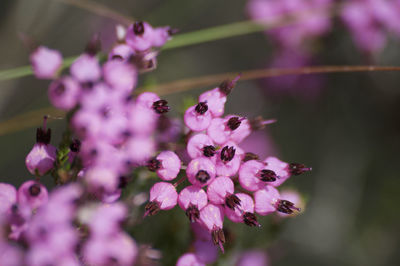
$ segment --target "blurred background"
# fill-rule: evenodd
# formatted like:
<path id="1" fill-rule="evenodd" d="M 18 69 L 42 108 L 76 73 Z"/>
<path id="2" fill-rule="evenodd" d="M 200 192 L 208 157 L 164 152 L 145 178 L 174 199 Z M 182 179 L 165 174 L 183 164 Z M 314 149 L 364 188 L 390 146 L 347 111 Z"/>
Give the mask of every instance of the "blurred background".
<path id="1" fill-rule="evenodd" d="M 296 217 L 283 220 L 273 216 L 260 219 L 261 228 L 252 228 L 227 222 L 228 238 L 227 253 L 221 256 L 217 265 L 232 265 L 240 252 L 255 248 L 266 252 L 272 265 L 400 265 L 400 192 L 399 156 L 400 144 L 400 74 L 395 72 L 366 72 L 362 73 L 339 73 L 298 77 L 288 76 L 266 80 L 240 81 L 229 97 L 225 113 L 235 113 L 250 117 L 261 115 L 266 118 L 276 118 L 278 122 L 255 134 L 246 142 L 248 149 L 264 156 L 274 154 L 285 161 L 303 163 L 312 167 L 314 171 L 290 179 L 283 187 L 294 188 L 304 196 L 306 203 L 305 211 Z M 101 33 L 105 52 L 114 41 L 114 27 L 120 22 L 70 4 L 87 1 L 35 0 L 1 0 L 0 5 L 0 71 L 29 64 L 29 51 L 19 36 L 23 34 L 31 37 L 39 43 L 61 51 L 65 57 L 79 55 L 94 33 Z M 180 79 L 269 67 L 279 50 L 275 42 L 263 32 L 250 34 L 163 51 L 159 54 L 157 70 L 141 77 L 141 84 L 159 84 Z M 154 26 L 171 25 L 182 33 L 250 19 L 245 9 L 248 2 L 236 0 L 229 1 L 131 0 L 95 1 L 125 16 L 148 21 Z M 399 40 L 390 36 L 384 49 L 367 58 L 354 44 L 350 33 L 339 20 L 333 19 L 330 32 L 319 38 L 307 48 L 312 51 L 313 63 L 321 65 L 360 65 L 368 63 L 379 65 L 400 65 Z M 174 211 L 161 213 L 132 229 L 135 239 L 162 251 L 161 265 L 172 265 L 191 243 L 188 222 L 183 212 L 176 207 Z M 4 128 L 4 122 L 22 114 L 50 106 L 47 97 L 48 82 L 29 76 L 0 82 L 0 122 Z M 35 127 L 25 127 L 23 118 L 19 129 L 0 134 L 0 181 L 18 185 L 30 177 L 23 160 L 35 142 Z M 193 99 L 209 86 L 166 95 L 175 116 L 181 114 L 184 102 Z M 59 119 L 51 123 L 54 145 L 58 142 L 65 127 L 65 121 Z M 296 56 L 288 55 L 289 61 Z M 37 114 L 39 120 L 44 114 Z M 48 184 L 53 183 L 49 176 Z"/>

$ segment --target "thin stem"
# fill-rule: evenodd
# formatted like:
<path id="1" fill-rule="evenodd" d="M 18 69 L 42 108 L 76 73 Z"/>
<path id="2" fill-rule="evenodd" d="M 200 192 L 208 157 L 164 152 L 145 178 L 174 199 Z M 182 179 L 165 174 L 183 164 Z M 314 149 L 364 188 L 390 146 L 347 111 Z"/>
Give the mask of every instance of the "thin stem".
<path id="1" fill-rule="evenodd" d="M 243 21 L 209 28 L 192 32 L 175 35 L 172 40 L 168 42 L 163 46 L 162 50 L 167 50 L 218 40 L 263 31 L 269 29 L 277 28 L 289 25 L 300 21 L 306 18 L 308 14 L 319 11 L 315 9 L 290 16 L 285 16 L 273 22 L 255 21 Z M 100 8 L 96 2 L 96 8 L 93 8 L 92 4 L 83 4 L 89 0 L 82 1 L 78 0 L 56 0 L 72 4 L 73 3 L 78 6 L 83 7 L 93 12 L 95 10 L 100 15 L 111 16 L 118 21 L 122 15 L 116 12 L 110 14 L 110 10 L 106 7 Z M 11 69 L 0 71 L 0 81 L 8 80 L 31 75 L 32 73 L 30 65 Z M 68 61 L 66 60 L 63 65 L 63 68 L 68 67 L 74 60 Z M 336 12 L 337 8 L 333 8 L 331 13 L 327 14 L 332 16 L 338 12 Z M 134 18 L 125 18 L 128 21 Z M 70 57 L 67 59 L 72 59 L 77 57 Z M 107 12 L 102 9 L 106 8 Z"/>
<path id="2" fill-rule="evenodd" d="M 106 17 L 127 25 L 131 24 L 134 20 L 134 18 L 129 16 L 124 15 L 106 6 L 94 1 L 90 0 L 55 0 L 61 2 L 65 4 L 71 5 L 88 11 L 100 16 Z"/>
<path id="3" fill-rule="evenodd" d="M 195 78 L 184 79 L 162 84 L 148 86 L 144 88 L 140 88 L 137 90 L 156 90 L 159 95 L 166 95 L 186 91 L 191 89 L 219 84 L 222 81 L 230 77 L 233 78 L 239 73 L 241 73 L 241 79 L 238 81 L 250 80 L 262 78 L 274 77 L 288 75 L 304 75 L 313 74 L 330 73 L 353 72 L 367 72 L 390 71 L 400 71 L 400 67 L 394 66 L 368 66 L 361 65 L 359 66 L 320 66 L 296 68 L 279 68 L 261 69 L 245 71 L 230 72 L 226 73 L 206 76 Z"/>
<path id="4" fill-rule="evenodd" d="M 292 68 L 284 69 L 279 68 L 273 69 L 262 69 L 246 71 L 241 72 L 242 74 L 240 81 L 288 75 L 302 75 L 324 73 L 368 72 L 389 71 L 400 71 L 400 67 L 394 66 L 319 66 L 315 67 Z M 205 76 L 197 78 L 186 79 L 158 85 L 142 88 L 138 88 L 137 91 L 142 91 L 150 89 L 155 90 L 156 88 L 159 95 L 166 95 L 189 90 L 195 88 L 219 84 L 222 81 L 229 77 L 235 77 L 239 71 L 237 72 L 231 72 L 215 75 Z M 50 117 L 61 117 L 65 115 L 65 112 L 51 107 L 47 107 L 16 116 L 6 121 L 0 123 L 0 136 L 15 132 L 19 130 L 35 126 L 40 125 L 43 114 L 46 114 Z"/>

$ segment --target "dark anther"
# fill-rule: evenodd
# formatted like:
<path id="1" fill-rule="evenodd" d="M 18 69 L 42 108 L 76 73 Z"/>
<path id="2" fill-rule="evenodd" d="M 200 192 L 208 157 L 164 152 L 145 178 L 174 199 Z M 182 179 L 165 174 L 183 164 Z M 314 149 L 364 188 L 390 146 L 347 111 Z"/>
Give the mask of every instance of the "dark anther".
<path id="1" fill-rule="evenodd" d="M 177 34 L 180 30 L 176 28 L 169 28 L 168 31 L 168 35 L 172 36 L 173 35 Z"/>
<path id="2" fill-rule="evenodd" d="M 155 112 L 159 114 L 163 114 L 169 111 L 170 109 L 169 105 L 168 107 L 168 102 L 165 100 L 158 100 L 153 103 L 152 107 L 155 111 Z"/>
<path id="3" fill-rule="evenodd" d="M 89 81 L 81 83 L 81 88 L 84 90 L 91 91 L 89 90 L 93 89 L 94 83 L 92 81 Z"/>
<path id="4" fill-rule="evenodd" d="M 220 157 L 223 162 L 226 163 L 232 160 L 234 156 L 236 151 L 234 147 L 232 145 L 231 147 L 225 146 L 221 151 Z"/>
<path id="5" fill-rule="evenodd" d="M 192 223 L 197 221 L 198 220 L 200 216 L 200 211 L 199 213 L 198 207 L 192 204 L 190 204 L 188 208 L 187 208 L 185 213 L 186 213 L 187 216 Z"/>
<path id="6" fill-rule="evenodd" d="M 227 125 L 232 131 L 236 129 L 240 126 L 241 122 L 240 118 L 238 117 L 233 117 L 228 120 Z"/>
<path id="7" fill-rule="evenodd" d="M 38 184 L 34 184 L 29 187 L 29 192 L 31 196 L 35 197 L 39 195 L 41 191 L 40 185 Z"/>
<path id="8" fill-rule="evenodd" d="M 260 179 L 261 181 L 266 182 L 272 182 L 276 181 L 277 177 L 276 173 L 274 171 L 266 169 L 263 169 L 257 173 L 257 175 Z"/>
<path id="9" fill-rule="evenodd" d="M 286 200 L 278 200 L 277 205 L 276 207 L 278 211 L 287 214 L 291 214 L 295 211 L 294 210 L 298 211 L 302 210 L 301 209 L 295 206 L 294 203 L 291 202 Z"/>
<path id="10" fill-rule="evenodd" d="M 223 252 L 223 248 L 222 244 L 224 244 L 226 242 L 225 237 L 223 230 L 214 226 L 214 227 L 211 233 L 212 237 L 212 238 L 214 245 L 219 245 Z"/>
<path id="11" fill-rule="evenodd" d="M 136 35 L 142 35 L 144 32 L 144 25 L 142 21 L 138 21 L 140 22 L 135 22 L 133 26 L 133 31 L 135 34 Z"/>
<path id="12" fill-rule="evenodd" d="M 289 172 L 293 175 L 299 175 L 307 171 L 311 171 L 312 169 L 308 167 L 307 168 L 304 164 L 294 163 L 290 163 L 289 166 Z"/>
<path id="13" fill-rule="evenodd" d="M 236 83 L 240 77 L 240 75 L 239 75 L 232 80 L 224 80 L 219 86 L 219 90 L 225 95 L 229 95 L 232 90 L 236 84 Z"/>
<path id="14" fill-rule="evenodd" d="M 38 143 L 49 144 L 51 139 L 51 129 L 44 130 L 43 128 L 37 128 L 36 137 L 36 142 Z"/>
<path id="15" fill-rule="evenodd" d="M 154 215 L 160 211 L 160 207 L 158 202 L 154 201 L 150 201 L 150 202 L 146 204 L 145 208 L 145 212 L 144 217 L 149 216 L 150 216 Z"/>
<path id="16" fill-rule="evenodd" d="M 255 214 L 250 212 L 245 212 L 243 215 L 243 221 L 246 225 L 251 226 L 260 226 L 260 225 L 257 220 L 257 218 Z"/>
<path id="17" fill-rule="evenodd" d="M 246 152 L 244 157 L 242 161 L 245 162 L 252 160 L 258 160 L 259 158 L 260 157 L 256 154 L 250 152 Z"/>
<path id="18" fill-rule="evenodd" d="M 54 90 L 55 94 L 60 96 L 60 95 L 64 94 L 64 93 L 66 89 L 64 84 L 61 80 L 56 86 L 56 88 Z"/>
<path id="19" fill-rule="evenodd" d="M 208 108 L 208 106 L 206 102 L 200 102 L 196 105 L 195 110 L 196 112 L 200 114 L 205 114 L 203 113 L 207 112 Z"/>
<path id="20" fill-rule="evenodd" d="M 199 182 L 204 183 L 206 183 L 210 178 L 210 176 L 207 171 L 203 170 L 199 170 L 197 174 L 196 173 L 196 178 Z"/>
<path id="21" fill-rule="evenodd" d="M 72 142 L 69 147 L 72 152 L 76 152 L 76 153 L 80 151 L 81 143 L 82 142 L 78 139 L 73 139 Z"/>
<path id="22" fill-rule="evenodd" d="M 115 54 L 116 55 L 114 55 L 110 58 L 113 60 L 123 60 L 123 57 L 120 55 Z"/>
<path id="23" fill-rule="evenodd" d="M 255 131 L 260 130 L 264 128 L 265 128 L 266 125 L 262 122 L 264 122 L 264 119 L 260 116 L 254 118 L 249 120 L 250 127 L 252 131 Z"/>
<path id="24" fill-rule="evenodd" d="M 241 202 L 241 201 L 236 195 L 232 194 L 231 194 L 225 198 L 225 203 L 227 207 L 233 210 L 234 210 L 236 206 L 240 206 Z"/>
<path id="25" fill-rule="evenodd" d="M 211 157 L 215 155 L 216 151 L 216 150 L 215 146 L 211 145 L 207 145 L 209 146 L 204 146 L 203 148 L 203 152 L 204 156 L 209 157 Z"/>
<path id="26" fill-rule="evenodd" d="M 128 177 L 124 176 L 120 176 L 119 178 L 119 182 L 118 187 L 119 188 L 121 189 L 126 187 L 128 183 L 129 179 L 128 181 Z"/>
<path id="27" fill-rule="evenodd" d="M 95 56 L 101 49 L 101 42 L 98 34 L 96 34 L 87 45 L 85 49 L 85 52 L 90 55 L 93 56 Z"/>
<path id="28" fill-rule="evenodd" d="M 148 161 L 146 165 L 148 169 L 149 170 L 154 172 L 160 169 L 161 167 L 161 161 L 160 161 L 155 158 L 153 158 Z"/>

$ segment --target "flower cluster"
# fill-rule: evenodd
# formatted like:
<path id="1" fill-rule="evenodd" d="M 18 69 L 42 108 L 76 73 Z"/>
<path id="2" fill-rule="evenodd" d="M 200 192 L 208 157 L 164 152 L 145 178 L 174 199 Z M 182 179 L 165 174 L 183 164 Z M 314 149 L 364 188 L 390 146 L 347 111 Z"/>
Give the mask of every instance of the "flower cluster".
<path id="1" fill-rule="evenodd" d="M 290 214 L 300 210 L 296 204 L 280 194 L 277 188 L 290 177 L 312 169 L 301 164 L 284 162 L 275 157 L 268 157 L 262 160 L 255 154 L 247 152 L 240 147 L 241 142 L 253 132 L 275 122 L 275 119 L 249 118 L 237 115 L 224 115 L 225 102 L 240 77 L 224 81 L 217 87 L 200 94 L 198 103 L 186 109 L 183 119 L 171 119 L 165 115 L 170 109 L 168 102 L 152 92 L 143 92 L 134 97 L 133 92 L 137 84 L 139 73 L 156 69 L 158 48 L 165 44 L 176 30 L 166 27 L 154 28 L 146 22 L 136 22 L 121 32 L 120 28 L 117 42 L 106 56 L 102 56 L 98 39 L 94 37 L 80 56 L 75 59 L 68 71 L 62 71 L 62 57 L 59 52 L 40 46 L 31 55 L 33 71 L 38 78 L 52 79 L 48 92 L 49 100 L 55 107 L 67 111 L 66 121 L 68 125 L 57 148 L 51 144 L 51 131 L 47 126 L 48 116 L 36 133 L 36 142 L 26 158 L 26 167 L 35 178 L 22 184 L 17 191 L 12 185 L 0 183 L 0 254 L 7 254 L 7 261 L 2 259 L 1 265 L 30 265 L 35 266 L 56 265 L 133 265 L 141 259 L 140 248 L 133 238 L 123 230 L 122 224 L 129 216 L 131 203 L 121 198 L 121 194 L 139 172 L 153 172 L 162 180 L 151 187 L 148 201 L 144 208 L 144 217 L 154 215 L 161 210 L 170 210 L 178 204 L 190 221 L 195 238 L 193 252 L 186 253 L 178 260 L 177 265 L 203 265 L 215 262 L 218 257 L 218 247 L 224 252 L 225 237 L 223 224 L 225 217 L 236 223 L 243 223 L 249 226 L 260 226 L 256 214 L 264 216 L 276 212 Z M 54 177 L 57 188 L 49 193 L 40 180 L 49 173 Z M 183 144 L 186 148 L 183 154 L 172 148 Z M 181 138 L 184 123 L 187 133 Z"/>
<path id="2" fill-rule="evenodd" d="M 150 189 L 150 201 L 145 208 L 145 216 L 155 214 L 161 210 L 168 210 L 179 204 L 191 222 L 202 227 L 209 232 L 210 240 L 224 250 L 225 237 L 223 230 L 224 216 L 236 223 L 243 223 L 249 226 L 260 226 L 257 220 L 256 213 L 264 216 L 276 211 L 287 214 L 300 210 L 294 203 L 282 198 L 276 188 L 286 181 L 289 177 L 301 174 L 312 169 L 301 164 L 293 163 L 289 164 L 281 161 L 275 157 L 268 157 L 264 160 L 260 160 L 256 154 L 246 153 L 239 145 L 252 131 L 260 129 L 276 120 L 265 120 L 259 117 L 252 119 L 235 115 L 228 115 L 223 117 L 225 103 L 229 94 L 240 76 L 230 81 L 225 81 L 219 86 L 200 95 L 197 104 L 188 108 L 184 115 L 184 122 L 189 130 L 186 151 L 190 159 L 186 167 L 186 174 L 183 178 L 188 180 L 190 184 L 178 192 L 177 187 L 182 181 L 173 184 L 166 182 L 158 182 Z M 162 180 L 169 181 L 176 178 L 181 168 L 181 161 L 175 153 L 170 151 L 164 151 L 147 162 L 148 170 L 155 171 Z M 191 253 L 183 256 L 180 261 L 193 260 L 206 261 Z"/>

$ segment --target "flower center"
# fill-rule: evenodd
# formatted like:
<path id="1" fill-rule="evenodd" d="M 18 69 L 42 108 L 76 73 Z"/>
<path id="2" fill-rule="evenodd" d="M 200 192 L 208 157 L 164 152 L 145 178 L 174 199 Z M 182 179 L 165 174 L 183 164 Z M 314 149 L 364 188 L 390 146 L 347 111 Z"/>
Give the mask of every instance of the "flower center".
<path id="1" fill-rule="evenodd" d="M 168 102 L 165 100 L 158 100 L 153 103 L 152 107 L 155 111 L 155 112 L 159 114 L 163 114 L 169 111 L 170 109 L 169 105 L 168 107 Z"/>
<path id="2" fill-rule="evenodd" d="M 199 182 L 204 183 L 206 183 L 210 178 L 210 176 L 207 171 L 203 170 L 199 170 L 197 174 L 196 173 L 196 178 Z"/>
<path id="3" fill-rule="evenodd" d="M 34 184 L 29 187 L 29 192 L 31 196 L 36 197 L 40 194 L 41 190 L 40 185 L 36 184 Z"/>
<path id="4" fill-rule="evenodd" d="M 195 110 L 196 112 L 201 115 L 205 113 L 206 111 L 207 113 L 208 107 L 208 106 L 206 102 L 200 102 L 196 105 Z"/>
<path id="5" fill-rule="evenodd" d="M 232 160 L 234 156 L 236 151 L 234 147 L 233 146 L 229 147 L 230 146 L 226 146 L 221 150 L 221 154 L 220 157 L 223 162 L 226 163 Z"/>

